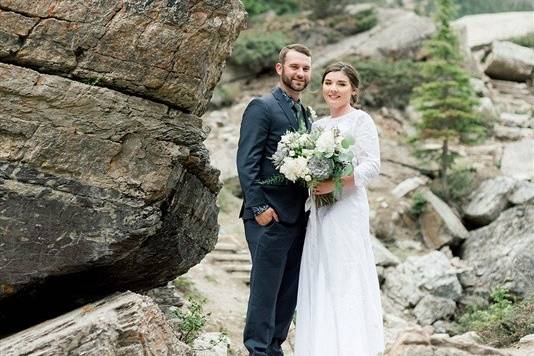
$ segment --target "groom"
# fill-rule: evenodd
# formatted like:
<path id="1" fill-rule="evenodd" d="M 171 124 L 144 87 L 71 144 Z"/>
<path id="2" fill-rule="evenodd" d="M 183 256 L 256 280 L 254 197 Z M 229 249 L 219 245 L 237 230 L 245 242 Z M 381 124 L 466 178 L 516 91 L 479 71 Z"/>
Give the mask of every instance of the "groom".
<path id="1" fill-rule="evenodd" d="M 300 93 L 309 85 L 311 74 L 311 54 L 308 48 L 299 44 L 285 46 L 279 53 L 279 61 L 275 67 L 279 80 L 278 86 L 269 94 L 251 101 L 243 114 L 237 156 L 237 165 L 240 182 L 244 195 L 244 200 L 240 215 L 244 222 L 245 234 L 252 258 L 249 301 L 244 336 L 244 343 L 251 356 L 283 356 L 281 345 L 286 338 L 295 311 L 300 263 L 305 233 L 306 219 L 304 204 L 307 197 L 307 189 L 291 182 L 272 184 L 262 184 L 258 183 L 278 174 L 270 158 L 275 152 L 281 137 L 286 131 L 311 130 L 311 125 L 307 111 L 300 101 Z"/>

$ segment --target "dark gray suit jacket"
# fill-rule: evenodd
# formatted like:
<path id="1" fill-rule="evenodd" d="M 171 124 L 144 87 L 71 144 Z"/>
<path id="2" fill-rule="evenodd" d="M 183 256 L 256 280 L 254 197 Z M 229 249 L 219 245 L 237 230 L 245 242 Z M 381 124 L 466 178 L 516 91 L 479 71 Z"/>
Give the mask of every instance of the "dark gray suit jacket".
<path id="1" fill-rule="evenodd" d="M 268 185 L 258 183 L 280 173 L 275 168 L 270 158 L 275 153 L 281 137 L 289 130 L 297 131 L 297 122 L 294 114 L 281 89 L 277 87 L 269 94 L 252 100 L 247 107 L 243 115 L 240 132 L 240 136 L 237 155 L 237 166 L 240 182 L 244 197 L 244 202 L 239 216 L 245 219 L 250 219 L 254 217 L 251 208 L 261 206 L 266 204 L 275 209 L 281 222 L 294 224 L 304 212 L 304 203 L 308 196 L 307 189 L 300 185 L 289 182 L 285 183 Z M 304 110 L 307 129 L 311 130 L 311 122 L 306 109 Z"/>

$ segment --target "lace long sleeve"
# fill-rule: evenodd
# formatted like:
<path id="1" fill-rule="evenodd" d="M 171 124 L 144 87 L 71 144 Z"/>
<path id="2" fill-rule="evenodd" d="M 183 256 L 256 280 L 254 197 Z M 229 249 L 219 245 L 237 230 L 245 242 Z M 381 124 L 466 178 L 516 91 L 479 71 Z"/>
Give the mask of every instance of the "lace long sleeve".
<path id="1" fill-rule="evenodd" d="M 355 184 L 357 186 L 367 186 L 370 180 L 378 176 L 380 169 L 380 152 L 377 128 L 376 127 L 371 117 L 366 113 L 360 111 L 358 118 L 353 126 L 353 133 L 355 140 L 355 157 L 353 161 Z"/>

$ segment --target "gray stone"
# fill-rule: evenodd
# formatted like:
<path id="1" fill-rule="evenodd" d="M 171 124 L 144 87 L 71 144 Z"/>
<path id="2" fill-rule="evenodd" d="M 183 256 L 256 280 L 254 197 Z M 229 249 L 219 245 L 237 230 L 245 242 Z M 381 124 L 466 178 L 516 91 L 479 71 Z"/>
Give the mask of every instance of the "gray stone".
<path id="1" fill-rule="evenodd" d="M 469 237 L 462 246 L 461 257 L 473 269 L 466 278 L 472 286 L 467 290 L 484 291 L 488 295 L 495 287 L 502 286 L 522 296 L 534 295 L 534 257 L 532 253 L 534 242 L 534 205 L 513 207 L 501 213 L 498 219 L 489 225 L 471 232 Z"/>
<path id="2" fill-rule="evenodd" d="M 484 63 L 485 69 L 485 73 L 492 78 L 514 81 L 526 81 L 531 79 L 533 75 L 534 65 L 534 49 L 528 48 L 509 42 L 496 41 L 492 43 L 491 53 L 486 58 Z"/>
<path id="3" fill-rule="evenodd" d="M 385 8 L 377 7 L 377 12 L 378 24 L 371 30 L 352 36 L 346 38 L 334 44 L 326 46 L 316 53 L 314 53 L 314 58 L 313 64 L 314 68 L 319 68 L 335 60 L 352 55 L 360 57 L 381 59 L 388 58 L 415 58 L 424 41 L 432 36 L 435 32 L 435 25 L 431 19 L 421 16 L 416 15 L 414 12 L 401 9 Z"/>
<path id="4" fill-rule="evenodd" d="M 425 244 L 432 249 L 438 249 L 445 245 L 462 240 L 468 237 L 469 233 L 460 220 L 446 203 L 427 189 L 423 189 L 422 194 L 427 202 L 424 212 L 420 218 L 421 230 Z"/>
<path id="5" fill-rule="evenodd" d="M 528 127 L 529 123 L 530 118 L 531 120 L 531 115 L 527 114 L 506 113 L 505 111 L 505 113 L 501 113 L 500 118 L 501 122 L 506 126 L 515 127 Z"/>
<path id="6" fill-rule="evenodd" d="M 387 351 L 385 355 L 392 356 L 402 356 L 406 355 L 413 356 L 426 356 L 430 355 L 439 356 L 467 356 L 476 355 L 499 356 L 512 356 L 508 352 L 493 348 L 465 338 L 458 339 L 445 334 L 432 334 L 432 327 L 407 327 L 399 332 L 398 331 L 397 337 Z"/>
<path id="7" fill-rule="evenodd" d="M 372 247 L 375 260 L 375 264 L 378 266 L 383 266 L 385 267 L 390 266 L 394 266 L 400 263 L 400 260 L 385 247 L 375 236 L 371 236 Z"/>
<path id="8" fill-rule="evenodd" d="M 482 79 L 474 78 L 470 78 L 470 83 L 477 96 L 482 97 L 488 97 L 490 96 L 490 92 L 486 84 Z"/>
<path id="9" fill-rule="evenodd" d="M 418 321 L 421 325 L 430 325 L 436 321 L 436 320 L 443 319 L 452 315 L 453 315 L 456 309 L 456 304 L 453 300 L 439 297 L 436 297 L 432 295 L 425 295 L 419 302 L 414 309 L 413 312 L 416 317 Z"/>
<path id="10" fill-rule="evenodd" d="M 502 175 L 512 177 L 518 180 L 534 180 L 534 139 L 524 139 L 520 141 L 511 143 L 505 145 L 501 162 L 501 169 Z"/>
<path id="11" fill-rule="evenodd" d="M 391 192 L 394 196 L 400 199 L 407 194 L 419 187 L 426 184 L 430 180 L 425 176 L 417 176 L 410 178 L 406 179 L 397 185 Z"/>
<path id="12" fill-rule="evenodd" d="M 523 139 L 530 139 L 534 138 L 534 129 L 517 127 L 512 127 L 500 125 L 496 125 L 494 128 L 494 133 L 495 137 L 502 140 L 517 141 Z"/>
<path id="13" fill-rule="evenodd" d="M 119 2 L 93 1 L 90 6 L 81 6 L 76 2 L 69 1 L 39 2 L 17 0 L 0 2 L 0 59 L 37 69 L 42 72 L 54 73 L 151 98 L 192 113 L 202 114 L 221 75 L 224 62 L 231 52 L 231 47 L 245 23 L 245 12 L 240 1 L 234 0 L 197 1 L 193 4 L 179 1 L 159 1 L 127 0 Z"/>
<path id="14" fill-rule="evenodd" d="M 465 16 L 452 22 L 452 26 L 457 29 L 464 28 L 467 36 L 467 45 L 472 48 L 483 45 L 489 44 L 496 40 L 502 40 L 514 37 L 520 37 L 534 32 L 534 12 L 506 12 L 501 13 L 483 14 Z"/>
<path id="15" fill-rule="evenodd" d="M 469 202 L 463 209 L 465 218 L 479 225 L 485 225 L 496 219 L 500 212 L 505 209 L 508 203 L 508 196 L 513 189 L 516 182 L 513 178 L 501 176 L 485 180 L 469 197 Z"/>
<path id="16" fill-rule="evenodd" d="M 475 111 L 479 114 L 486 120 L 494 120 L 498 118 L 498 111 L 495 106 L 492 100 L 488 97 L 481 97 L 483 98 L 479 98 L 479 103 L 477 107 L 476 106 Z"/>
<path id="17" fill-rule="evenodd" d="M 178 340 L 172 329 L 167 323 L 166 318 L 150 298 L 141 296 L 130 292 L 125 292 L 87 305 L 51 320 L 42 323 L 0 340 L 0 354 L 8 356 L 21 355 L 40 355 L 45 356 L 78 355 L 96 356 L 109 355 L 174 355 L 193 356 L 192 350 L 186 345 Z"/>
<path id="18" fill-rule="evenodd" d="M 195 339 L 192 346 L 195 352 L 195 356 L 227 356 L 229 347 L 230 341 L 228 337 L 222 333 L 218 332 L 210 332 L 201 334 L 197 339 Z"/>
<path id="19" fill-rule="evenodd" d="M 462 288 L 456 275 L 457 271 L 451 264 L 445 255 L 438 251 L 434 251 L 422 256 L 410 256 L 404 262 L 393 268 L 386 269 L 386 278 L 383 290 L 386 295 L 398 304 L 405 307 L 414 306 L 426 295 L 429 294 L 447 299 L 456 300 L 461 296 Z"/>
<path id="20" fill-rule="evenodd" d="M 514 189 L 512 193 L 509 197 L 509 202 L 514 205 L 527 204 L 533 202 L 534 198 L 534 182 L 525 181 L 521 181 L 516 184 Z"/>

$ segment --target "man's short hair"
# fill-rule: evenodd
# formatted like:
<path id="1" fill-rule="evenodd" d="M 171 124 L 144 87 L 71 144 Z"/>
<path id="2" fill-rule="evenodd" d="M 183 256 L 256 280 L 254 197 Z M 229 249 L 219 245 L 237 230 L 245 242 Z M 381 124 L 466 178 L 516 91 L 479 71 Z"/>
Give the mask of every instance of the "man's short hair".
<path id="1" fill-rule="evenodd" d="M 282 48 L 279 53 L 279 63 L 284 64 L 287 53 L 291 50 L 293 50 L 303 54 L 309 57 L 311 57 L 311 52 L 309 48 L 301 44 L 291 44 Z"/>

